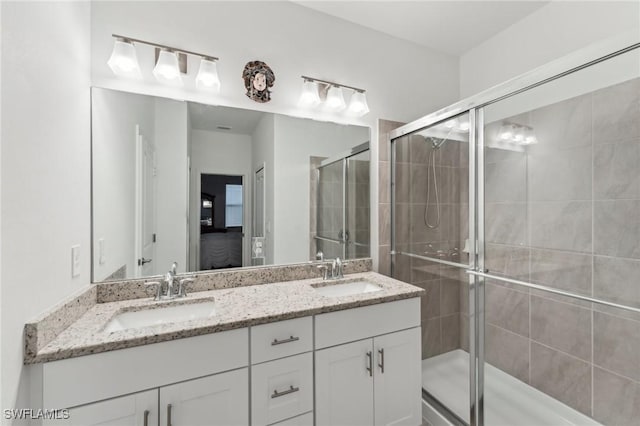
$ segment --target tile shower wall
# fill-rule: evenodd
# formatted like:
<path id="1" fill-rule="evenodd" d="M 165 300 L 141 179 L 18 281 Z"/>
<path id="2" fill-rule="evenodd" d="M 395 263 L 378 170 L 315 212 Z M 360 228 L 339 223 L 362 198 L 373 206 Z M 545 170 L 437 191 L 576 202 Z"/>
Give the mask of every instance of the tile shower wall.
<path id="1" fill-rule="evenodd" d="M 485 170 L 486 267 L 494 273 L 640 308 L 640 78 L 508 118 L 504 121 L 532 126 L 539 142 L 519 152 L 487 148 Z M 588 304 L 564 297 L 494 282 L 486 282 L 486 354 L 488 362 L 606 425 L 635 425 L 640 417 L 640 315 Z M 500 122 L 486 126 L 485 139 L 495 135 Z M 465 345 L 466 331 L 460 344 Z"/>

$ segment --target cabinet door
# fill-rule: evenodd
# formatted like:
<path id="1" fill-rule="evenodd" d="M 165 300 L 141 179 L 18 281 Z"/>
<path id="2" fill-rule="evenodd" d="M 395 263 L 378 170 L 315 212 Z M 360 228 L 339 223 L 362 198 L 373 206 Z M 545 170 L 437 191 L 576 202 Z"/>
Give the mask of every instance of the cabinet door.
<path id="1" fill-rule="evenodd" d="M 375 426 L 391 425 L 414 426 L 421 424 L 421 366 L 420 327 L 410 329 L 374 338 L 375 362 Z"/>
<path id="2" fill-rule="evenodd" d="M 248 425 L 249 400 L 248 395 L 248 368 L 236 370 L 160 388 L 160 426 L 229 426 Z"/>
<path id="3" fill-rule="evenodd" d="M 75 408 L 69 409 L 69 418 L 65 420 L 58 420 L 44 421 L 42 425 L 49 426 L 142 426 L 156 426 L 158 421 L 158 389 L 138 393 L 90 404 Z"/>
<path id="4" fill-rule="evenodd" d="M 374 424 L 373 411 L 373 368 L 370 372 L 367 368 L 374 365 L 372 357 L 372 339 L 364 340 L 316 351 L 315 355 L 316 389 L 316 426 L 324 426 L 346 425 L 353 426 L 370 426 Z"/>

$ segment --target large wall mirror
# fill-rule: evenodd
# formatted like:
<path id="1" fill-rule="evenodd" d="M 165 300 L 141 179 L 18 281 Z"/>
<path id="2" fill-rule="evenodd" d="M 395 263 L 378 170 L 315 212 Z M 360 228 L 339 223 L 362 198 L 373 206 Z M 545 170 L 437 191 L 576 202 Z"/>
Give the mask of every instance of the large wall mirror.
<path id="1" fill-rule="evenodd" d="M 97 88 L 92 88 L 92 186 L 93 282 L 164 274 L 175 261 L 182 272 L 304 262 L 315 258 L 317 251 L 323 251 L 325 258 L 360 258 L 370 256 L 369 128 L 296 118 L 277 114 L 187 102 Z"/>

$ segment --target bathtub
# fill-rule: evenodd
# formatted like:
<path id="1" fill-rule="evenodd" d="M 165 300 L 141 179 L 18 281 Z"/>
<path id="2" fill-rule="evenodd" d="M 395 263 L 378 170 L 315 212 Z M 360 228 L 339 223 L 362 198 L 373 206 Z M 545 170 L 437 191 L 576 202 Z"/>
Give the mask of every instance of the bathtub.
<path id="1" fill-rule="evenodd" d="M 601 425 L 598 422 L 510 375 L 488 364 L 485 364 L 485 391 L 484 396 L 485 426 L 558 426 L 571 425 L 582 426 Z M 469 356 L 467 352 L 458 349 L 422 361 L 422 378 L 423 390 L 436 401 L 448 408 L 454 415 L 468 424 L 469 420 Z M 435 410 L 429 397 L 423 401 L 423 417 L 434 426 L 451 424 Z"/>

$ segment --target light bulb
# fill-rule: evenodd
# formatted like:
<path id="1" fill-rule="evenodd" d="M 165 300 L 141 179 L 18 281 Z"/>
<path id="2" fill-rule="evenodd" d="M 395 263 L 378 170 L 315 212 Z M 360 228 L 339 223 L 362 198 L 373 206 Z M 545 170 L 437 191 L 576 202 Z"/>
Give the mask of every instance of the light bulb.
<path id="1" fill-rule="evenodd" d="M 196 77 L 196 87 L 202 89 L 211 90 L 217 92 L 220 90 L 220 80 L 217 71 L 217 66 L 215 61 L 204 57 L 201 60 L 200 67 L 198 73 Z"/>
<path id="2" fill-rule="evenodd" d="M 450 120 L 449 120 L 444 123 L 445 128 L 449 129 L 453 129 L 456 125 L 456 120 L 454 119 Z"/>
<path id="3" fill-rule="evenodd" d="M 528 145 L 537 143 L 537 139 L 532 129 L 526 129 L 525 132 L 524 136 L 524 140 L 522 142 L 523 145 Z"/>
<path id="4" fill-rule="evenodd" d="M 498 135 L 501 140 L 505 141 L 510 140 L 513 136 L 512 126 L 508 124 L 503 124 L 500 129 Z"/>
<path id="5" fill-rule="evenodd" d="M 112 53 L 107 63 L 115 75 L 131 78 L 140 79 L 142 78 L 140 69 L 137 58 L 135 47 L 131 42 L 125 39 L 116 38 Z"/>
<path id="6" fill-rule="evenodd" d="M 350 114 L 360 117 L 368 113 L 369 109 L 367 102 L 365 93 L 356 91 L 352 94 L 349 105 L 348 110 Z"/>
<path id="7" fill-rule="evenodd" d="M 519 143 L 523 141 L 524 139 L 524 135 L 521 130 L 517 131 L 513 137 L 513 139 L 514 141 Z"/>
<path id="8" fill-rule="evenodd" d="M 318 94 L 318 87 L 316 82 L 308 80 L 304 80 L 301 93 L 298 103 L 299 106 L 305 108 L 317 106 L 320 102 L 320 98 Z"/>
<path id="9" fill-rule="evenodd" d="M 459 131 L 463 132 L 467 132 L 469 130 L 470 126 L 469 122 L 467 121 L 461 121 L 458 127 Z"/>
<path id="10" fill-rule="evenodd" d="M 327 109 L 336 112 L 342 111 L 346 108 L 346 104 L 344 98 L 342 88 L 337 86 L 332 86 L 328 91 L 326 100 L 325 104 Z"/>
<path id="11" fill-rule="evenodd" d="M 160 50 L 158 60 L 154 68 L 153 73 L 157 80 L 163 83 L 173 85 L 182 85 L 182 80 L 177 56 L 175 52 L 167 49 Z"/>

